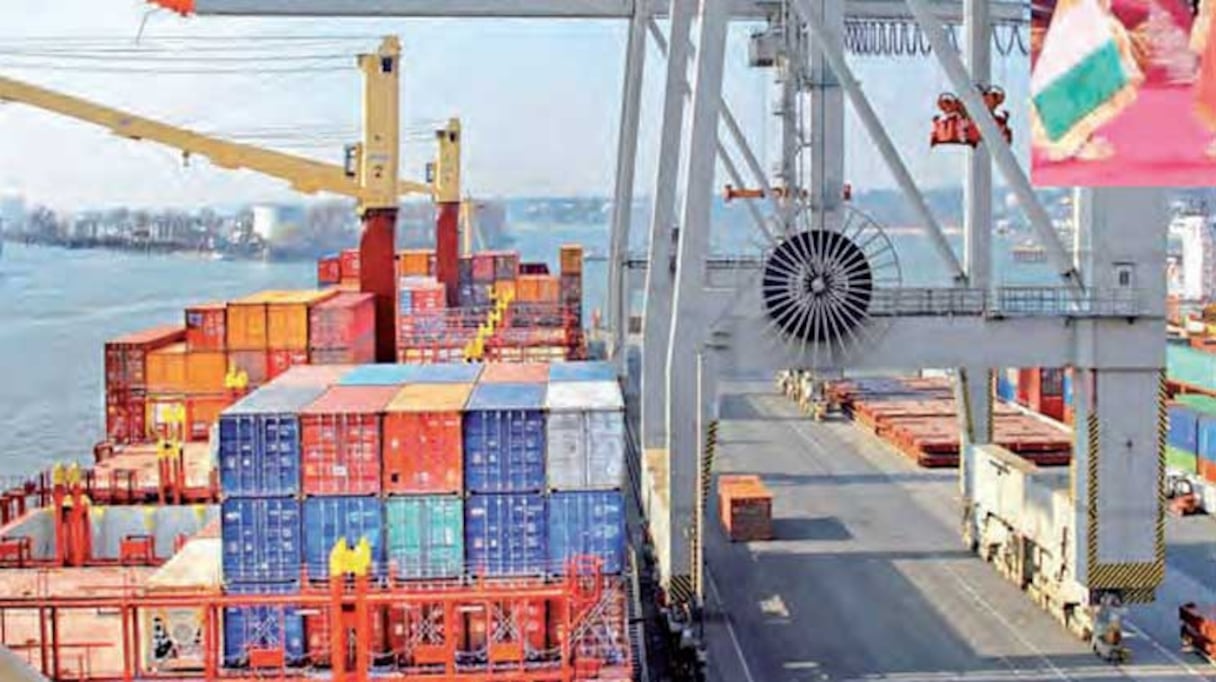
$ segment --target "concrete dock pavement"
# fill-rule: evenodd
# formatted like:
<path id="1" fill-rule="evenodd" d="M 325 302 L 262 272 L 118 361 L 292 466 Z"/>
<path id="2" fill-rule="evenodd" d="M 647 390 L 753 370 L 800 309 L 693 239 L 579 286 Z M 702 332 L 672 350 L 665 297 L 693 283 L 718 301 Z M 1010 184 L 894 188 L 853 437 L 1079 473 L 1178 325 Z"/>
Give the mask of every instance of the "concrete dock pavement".
<path id="1" fill-rule="evenodd" d="M 774 542 L 727 543 L 717 521 L 716 500 L 711 500 L 705 536 L 708 571 L 705 633 L 713 679 L 725 682 L 804 682 L 830 680 L 925 682 L 948 680 L 1216 680 L 1216 669 L 1194 656 L 1179 653 L 1176 611 L 1181 595 L 1202 600 L 1213 593 L 1190 574 L 1203 569 L 1194 550 L 1175 568 L 1174 538 L 1184 531 L 1216 546 L 1216 521 L 1199 530 L 1187 519 L 1171 526 L 1170 567 L 1159 603 L 1128 611 L 1131 664 L 1108 665 L 982 561 L 965 551 L 959 538 L 958 484 L 955 470 L 922 470 L 873 436 L 846 422 L 816 423 L 799 415 L 794 405 L 765 385 L 730 385 L 724 398 L 716 471 L 760 474 L 774 494 Z M 1216 560 L 1208 560 L 1209 584 L 1216 585 Z"/>

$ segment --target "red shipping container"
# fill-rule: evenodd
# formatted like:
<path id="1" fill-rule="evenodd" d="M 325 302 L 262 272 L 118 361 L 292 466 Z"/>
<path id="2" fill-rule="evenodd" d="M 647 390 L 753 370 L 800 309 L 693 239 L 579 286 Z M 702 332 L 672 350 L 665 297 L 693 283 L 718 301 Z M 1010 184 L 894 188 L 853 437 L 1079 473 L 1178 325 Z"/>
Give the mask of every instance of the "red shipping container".
<path id="1" fill-rule="evenodd" d="M 332 650 L 331 635 L 331 619 L 328 609 L 318 609 L 305 612 L 303 623 L 306 643 L 306 651 L 310 664 L 328 668 L 331 664 Z M 386 607 L 371 607 L 368 611 L 370 622 L 371 638 L 370 645 L 373 658 L 379 660 L 388 653 L 388 640 L 386 626 Z M 355 625 L 352 619 L 349 626 L 353 629 Z M 350 618 L 355 617 L 355 612 L 351 611 Z"/>
<path id="2" fill-rule="evenodd" d="M 508 363 L 492 362 L 486 364 L 479 379 L 480 383 L 520 383 L 543 384 L 549 382 L 549 365 L 545 363 Z"/>
<path id="3" fill-rule="evenodd" d="M 309 344 L 310 350 L 344 349 L 354 347 L 359 340 L 374 335 L 375 323 L 374 294 L 341 293 L 326 301 L 312 307 L 310 311 Z"/>
<path id="4" fill-rule="evenodd" d="M 189 350 L 210 350 L 221 351 L 225 349 L 226 343 L 226 319 L 227 309 L 225 303 L 209 303 L 186 308 L 185 312 L 186 334 L 186 342 Z"/>
<path id="5" fill-rule="evenodd" d="M 301 435 L 302 491 L 305 495 L 362 495 L 379 493 L 381 489 L 381 437 L 382 415 L 386 407 L 401 388 L 396 386 L 336 386 L 327 391 L 300 412 Z"/>
<path id="6" fill-rule="evenodd" d="M 106 343 L 104 352 L 105 384 L 107 388 L 144 388 L 146 384 L 146 357 L 149 352 L 186 340 L 186 331 L 184 327 L 174 325 L 157 327 L 117 338 Z"/>
<path id="7" fill-rule="evenodd" d="M 472 280 L 475 282 L 486 283 L 495 281 L 495 252 L 481 252 L 473 254 L 472 259 Z"/>
<path id="8" fill-rule="evenodd" d="M 358 249 L 349 249 L 343 251 L 340 256 L 340 269 L 341 281 L 346 282 L 356 282 L 360 281 L 360 254 Z"/>
<path id="9" fill-rule="evenodd" d="M 397 663 L 407 666 L 447 665 L 453 656 L 446 646 L 447 639 L 457 642 L 463 642 L 463 616 L 459 607 L 452 609 L 452 622 L 445 622 L 444 604 L 411 603 L 390 605 L 387 609 L 388 637 L 389 648 L 397 655 Z"/>
<path id="10" fill-rule="evenodd" d="M 341 256 L 331 256 L 322 258 L 317 261 L 317 282 L 318 286 L 324 286 L 335 285 L 341 282 L 342 278 L 342 261 Z"/>
<path id="11" fill-rule="evenodd" d="M 235 370 L 246 373 L 249 388 L 260 386 L 267 381 L 269 370 L 269 359 L 267 351 L 229 351 L 228 356 L 229 371 Z"/>
<path id="12" fill-rule="evenodd" d="M 142 389 L 120 389 L 107 389 L 106 402 L 106 427 L 107 439 L 118 444 L 140 443 L 146 441 L 146 395 Z"/>
<path id="13" fill-rule="evenodd" d="M 374 363 L 375 359 L 374 337 L 369 336 L 352 348 L 310 350 L 309 355 L 309 365 L 354 365 Z"/>
<path id="14" fill-rule="evenodd" d="M 441 384 L 431 385 L 415 384 L 402 387 L 387 406 L 384 421 L 383 466 L 385 492 L 412 494 L 463 493 L 462 412 L 472 390 L 470 384 Z"/>
<path id="15" fill-rule="evenodd" d="M 1043 415 L 1061 422 L 1065 421 L 1065 408 L 1064 401 L 1062 396 L 1049 396 L 1045 395 L 1041 397 L 1041 401 L 1037 411 Z"/>
<path id="16" fill-rule="evenodd" d="M 1202 457 L 1197 457 L 1197 473 L 1206 481 L 1210 483 L 1216 483 L 1216 463 L 1209 461 Z"/>
<path id="17" fill-rule="evenodd" d="M 284 373 L 293 366 L 309 364 L 309 352 L 302 350 L 272 350 L 267 352 L 267 373 L 266 380 L 269 381 Z"/>

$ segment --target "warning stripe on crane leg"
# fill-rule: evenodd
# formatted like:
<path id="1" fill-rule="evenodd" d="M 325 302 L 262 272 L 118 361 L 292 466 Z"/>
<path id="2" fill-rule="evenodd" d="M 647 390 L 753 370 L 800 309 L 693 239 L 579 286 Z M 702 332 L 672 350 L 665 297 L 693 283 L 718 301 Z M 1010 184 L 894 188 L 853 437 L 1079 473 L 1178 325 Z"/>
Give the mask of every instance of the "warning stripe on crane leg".
<path id="1" fill-rule="evenodd" d="M 1159 372 L 1158 407 L 1157 422 L 1158 430 L 1157 453 L 1157 476 L 1158 506 L 1156 512 L 1155 560 L 1164 568 L 1166 556 L 1166 528 L 1165 513 L 1168 503 L 1165 487 L 1166 462 L 1169 422 L 1168 405 L 1169 399 L 1166 370 L 1162 368 Z"/>
<path id="2" fill-rule="evenodd" d="M 704 560 L 702 548 L 705 521 L 712 481 L 712 474 L 718 437 L 719 420 L 710 420 L 706 427 L 704 451 L 701 461 L 699 494 L 695 522 L 690 543 L 690 557 L 691 563 L 690 572 L 692 593 L 700 598 L 704 590 L 702 564 Z"/>
<path id="3" fill-rule="evenodd" d="M 673 605 L 684 604 L 692 604 L 692 600 L 693 590 L 692 577 L 686 574 L 671 576 L 668 590 L 669 600 Z"/>
<path id="4" fill-rule="evenodd" d="M 1086 509 L 1087 525 L 1086 529 L 1087 573 L 1089 586 L 1094 587 L 1094 577 L 1098 569 L 1098 501 L 1099 451 L 1099 421 L 1091 402 L 1090 411 L 1087 417 L 1087 469 L 1086 492 Z"/>

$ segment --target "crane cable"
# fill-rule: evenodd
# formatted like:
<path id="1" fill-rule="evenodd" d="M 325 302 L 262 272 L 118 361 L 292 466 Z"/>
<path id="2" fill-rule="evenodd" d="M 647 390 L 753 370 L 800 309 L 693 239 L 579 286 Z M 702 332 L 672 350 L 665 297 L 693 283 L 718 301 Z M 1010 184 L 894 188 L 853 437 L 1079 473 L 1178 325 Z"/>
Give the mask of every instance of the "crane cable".
<path id="1" fill-rule="evenodd" d="M 881 18 L 877 19 L 846 19 L 844 30 L 844 46 L 850 53 L 861 56 L 904 57 L 921 57 L 929 55 L 932 50 L 930 43 L 919 26 L 910 20 L 902 19 Z M 1025 56 L 1029 54 L 1028 44 L 1022 33 L 1025 24 L 1019 22 L 1003 22 L 993 24 L 992 30 L 994 47 L 999 55 L 1009 56 L 1015 53 Z M 947 24 L 945 28 L 948 41 L 955 50 L 959 49 L 958 25 Z"/>

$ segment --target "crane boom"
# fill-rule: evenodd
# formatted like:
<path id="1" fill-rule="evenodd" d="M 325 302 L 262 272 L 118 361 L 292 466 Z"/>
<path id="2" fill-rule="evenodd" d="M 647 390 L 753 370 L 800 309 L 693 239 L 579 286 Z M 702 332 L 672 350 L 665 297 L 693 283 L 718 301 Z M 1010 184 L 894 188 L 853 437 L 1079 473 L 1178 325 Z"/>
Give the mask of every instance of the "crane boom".
<path id="1" fill-rule="evenodd" d="M 306 193 L 328 192 L 356 199 L 362 207 L 370 203 L 379 204 L 390 202 L 395 205 L 396 197 L 390 197 L 370 183 L 361 184 L 358 172 L 348 173 L 345 167 L 299 156 L 240 143 L 174 126 L 124 111 L 6 77 L 0 77 L 0 100 L 24 104 L 103 127 L 122 137 L 156 142 L 181 151 L 185 157 L 202 156 L 224 169 L 248 169 L 286 181 L 296 190 Z M 417 194 L 432 195 L 434 190 L 430 184 L 398 180 L 397 195 Z M 396 170 L 396 162 L 390 166 Z"/>

